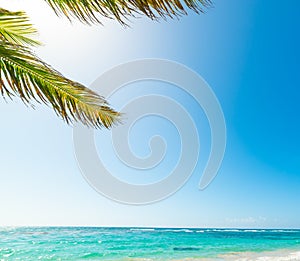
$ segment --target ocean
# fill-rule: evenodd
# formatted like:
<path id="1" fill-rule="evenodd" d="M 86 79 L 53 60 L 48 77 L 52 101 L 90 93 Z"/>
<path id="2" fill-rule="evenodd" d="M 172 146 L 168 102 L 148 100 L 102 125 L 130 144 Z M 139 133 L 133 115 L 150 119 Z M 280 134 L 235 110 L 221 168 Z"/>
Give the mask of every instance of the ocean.
<path id="1" fill-rule="evenodd" d="M 137 260 L 141 261 L 156 260 L 239 260 L 243 261 L 250 260 L 300 260 L 300 230 L 264 229 L 233 229 L 169 228 L 112 228 L 90 227 L 15 227 L 0 228 L 0 260 L 116 260 Z"/>

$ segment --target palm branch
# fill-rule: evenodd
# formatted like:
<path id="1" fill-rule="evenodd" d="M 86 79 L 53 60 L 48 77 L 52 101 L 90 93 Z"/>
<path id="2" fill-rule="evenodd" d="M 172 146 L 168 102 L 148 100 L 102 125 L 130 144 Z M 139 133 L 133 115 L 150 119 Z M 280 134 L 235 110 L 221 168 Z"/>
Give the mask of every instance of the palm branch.
<path id="1" fill-rule="evenodd" d="M 203 9 L 211 5 L 211 0 L 45 0 L 56 13 L 58 15 L 63 15 L 70 19 L 75 18 L 82 22 L 90 24 L 91 23 L 101 23 L 98 17 L 98 15 L 110 18 L 114 18 L 123 24 L 125 24 L 124 20 L 129 16 L 135 16 L 135 14 L 139 13 L 143 14 L 152 19 L 156 19 L 159 17 L 165 18 L 166 16 L 175 17 L 186 13 L 186 9 L 188 8 L 198 13 L 203 11 Z"/>
<path id="2" fill-rule="evenodd" d="M 2 40 L 6 40 L 13 43 L 21 45 L 23 44 L 34 45 L 40 45 L 40 43 L 31 37 L 37 33 L 37 30 L 30 24 L 29 19 L 24 12 L 13 12 L 0 8 L 0 36 Z"/>
<path id="3" fill-rule="evenodd" d="M 32 104 L 30 100 L 35 100 L 52 106 L 56 113 L 64 119 L 68 123 L 75 121 L 80 121 L 86 125 L 100 128 L 104 126 L 108 128 L 118 121 L 119 117 L 119 113 L 110 108 L 105 99 L 87 88 L 81 84 L 68 79 L 36 56 L 25 44 L 37 44 L 38 42 L 30 38 L 30 34 L 35 33 L 25 14 L 21 12 L 13 13 L 0 8 L 0 91 L 2 95 L 11 97 L 16 94 L 26 103 Z"/>

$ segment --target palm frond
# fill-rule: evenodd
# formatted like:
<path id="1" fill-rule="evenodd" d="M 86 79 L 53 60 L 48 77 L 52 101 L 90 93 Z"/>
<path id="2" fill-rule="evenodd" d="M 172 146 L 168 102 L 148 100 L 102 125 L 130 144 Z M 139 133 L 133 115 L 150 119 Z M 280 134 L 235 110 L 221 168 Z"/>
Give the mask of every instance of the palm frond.
<path id="1" fill-rule="evenodd" d="M 152 19 L 156 19 L 159 17 L 165 18 L 166 16 L 175 17 L 186 13 L 186 8 L 191 9 L 198 13 L 203 11 L 203 9 L 211 5 L 211 0 L 45 0 L 56 13 L 58 15 L 63 15 L 70 19 L 75 18 L 82 22 L 89 24 L 92 23 L 101 23 L 98 15 L 110 18 L 114 18 L 123 24 L 125 19 L 129 16 L 135 16 L 135 14 L 139 13 L 143 14 Z"/>
<path id="2" fill-rule="evenodd" d="M 32 38 L 37 32 L 37 31 L 32 25 L 29 21 L 29 19 L 24 12 L 13 12 L 0 8 L 0 39 L 5 40 L 14 44 L 19 44 L 19 45 L 23 44 L 32 45 L 40 45 L 40 42 Z"/>
<path id="3" fill-rule="evenodd" d="M 108 128 L 118 122 L 119 118 L 119 113 L 110 108 L 106 101 L 102 97 L 78 83 L 70 80 L 66 78 L 58 72 L 42 61 L 36 56 L 26 47 L 10 43 L 6 41 L 0 40 L 0 91 L 3 95 L 7 95 L 10 97 L 15 94 L 19 96 L 25 103 L 30 103 L 32 99 L 52 106 L 56 113 L 59 115 L 68 123 L 75 121 L 80 121 L 86 125 L 98 128 L 104 127 Z"/>

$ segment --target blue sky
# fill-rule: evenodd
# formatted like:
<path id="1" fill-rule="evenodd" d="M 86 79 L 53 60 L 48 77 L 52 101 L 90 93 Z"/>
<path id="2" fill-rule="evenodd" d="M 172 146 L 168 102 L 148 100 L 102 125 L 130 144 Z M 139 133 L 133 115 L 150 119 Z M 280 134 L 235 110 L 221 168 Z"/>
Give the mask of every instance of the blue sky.
<path id="1" fill-rule="evenodd" d="M 273 1 L 215 1 L 214 7 L 201 15 L 191 14 L 178 20 L 153 22 L 145 18 L 132 19 L 131 28 L 124 28 L 115 22 L 105 20 L 104 25 L 89 27 L 75 23 L 71 26 L 67 20 L 57 18 L 41 0 L 27 1 L 12 0 L 7 1 L 1 0 L 2 6 L 27 10 L 40 32 L 40 39 L 46 44 L 36 51 L 39 55 L 67 76 L 88 85 L 105 71 L 121 63 L 143 58 L 163 58 L 182 63 L 194 70 L 209 83 L 222 105 L 227 125 L 227 148 L 223 164 L 216 178 L 205 191 L 198 191 L 198 184 L 207 156 L 209 147 L 207 126 L 204 119 L 196 122 L 201 131 L 201 143 L 203 150 L 193 175 L 186 185 L 172 197 L 155 204 L 144 206 L 129 206 L 116 203 L 96 193 L 86 182 L 81 175 L 74 156 L 72 138 L 72 128 L 63 123 L 48 107 L 40 106 L 35 110 L 28 109 L 18 100 L 6 103 L 0 99 L 2 140 L 0 153 L 1 165 L 0 202 L 1 206 L 0 225 L 71 225 L 126 226 L 265 227 L 300 227 L 298 203 L 300 199 L 300 140 L 299 103 L 300 93 L 299 62 L 300 58 L 299 15 L 300 2 L 294 1 L 288 5 L 275 5 Z M 149 134 L 153 130 L 142 124 L 135 129 L 133 147 L 140 153 L 144 154 L 144 138 L 141 133 Z M 189 109 L 191 115 L 202 115 L 201 110 L 192 104 L 188 97 L 181 97 L 177 90 L 169 87 L 165 94 L 176 98 Z M 146 84 L 142 93 L 161 92 L 160 86 Z M 105 130 L 96 134 L 99 148 L 109 133 Z M 172 131 L 172 126 L 160 124 L 165 127 L 157 130 L 162 135 Z M 128 88 L 128 98 L 136 95 L 137 85 Z M 111 104 L 118 108 L 120 100 L 111 98 Z M 167 159 L 166 167 L 174 161 L 172 152 Z M 176 149 L 176 139 L 171 134 L 170 143 L 174 141 Z M 123 172 L 115 174 L 126 178 Z M 110 164 L 114 164 L 112 155 Z"/>

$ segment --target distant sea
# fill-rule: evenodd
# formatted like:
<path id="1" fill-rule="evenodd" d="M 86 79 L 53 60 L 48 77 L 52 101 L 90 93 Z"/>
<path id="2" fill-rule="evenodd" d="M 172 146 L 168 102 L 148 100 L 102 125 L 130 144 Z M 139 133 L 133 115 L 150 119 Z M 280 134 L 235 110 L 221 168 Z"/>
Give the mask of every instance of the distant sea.
<path id="1" fill-rule="evenodd" d="M 250 260 L 300 260 L 300 230 L 254 229 L 212 229 L 146 228 L 107 228 L 85 227 L 22 227 L 18 228 L 0 228 L 0 260 L 112 260 L 137 260 L 141 261 L 156 260 L 239 260 L 243 261 Z"/>

